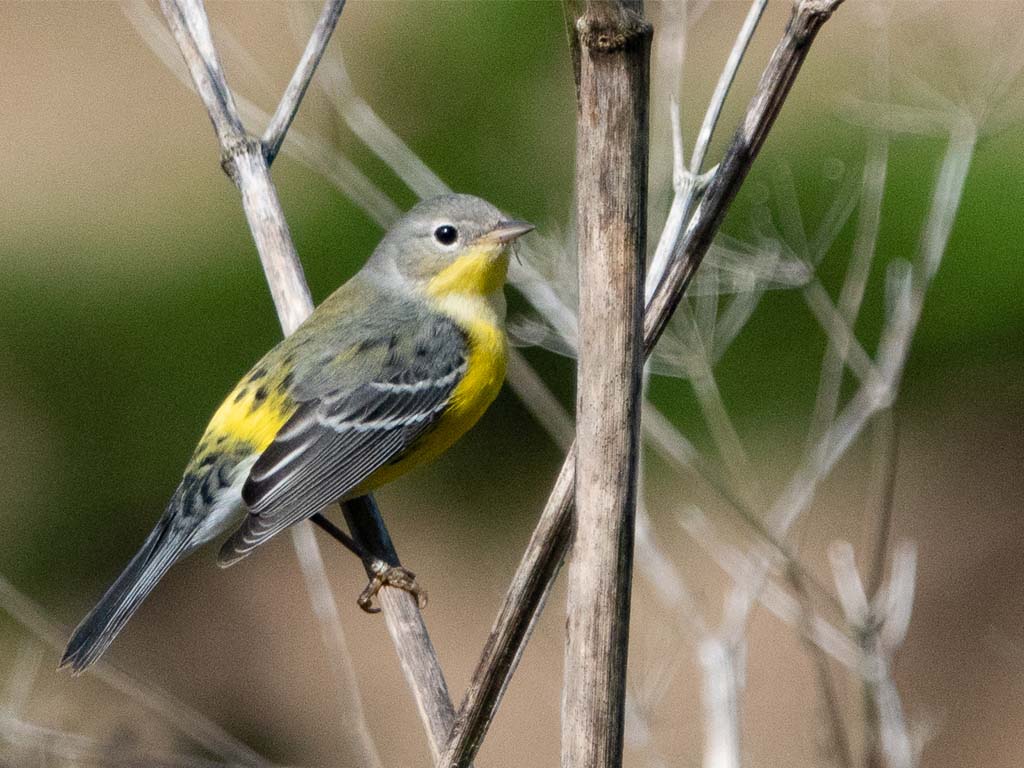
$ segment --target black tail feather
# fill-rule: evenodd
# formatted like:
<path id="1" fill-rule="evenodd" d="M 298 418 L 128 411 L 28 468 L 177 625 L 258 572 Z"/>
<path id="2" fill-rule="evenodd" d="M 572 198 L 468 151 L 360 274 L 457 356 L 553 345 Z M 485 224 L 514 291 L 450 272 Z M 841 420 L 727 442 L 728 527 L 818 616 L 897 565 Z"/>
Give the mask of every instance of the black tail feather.
<path id="1" fill-rule="evenodd" d="M 140 549 L 93 609 L 76 628 L 61 659 L 60 667 L 69 666 L 74 674 L 82 672 L 102 655 L 120 631 L 170 567 L 179 559 L 188 542 L 186 538 L 172 530 L 171 516 L 167 514 L 150 534 Z"/>

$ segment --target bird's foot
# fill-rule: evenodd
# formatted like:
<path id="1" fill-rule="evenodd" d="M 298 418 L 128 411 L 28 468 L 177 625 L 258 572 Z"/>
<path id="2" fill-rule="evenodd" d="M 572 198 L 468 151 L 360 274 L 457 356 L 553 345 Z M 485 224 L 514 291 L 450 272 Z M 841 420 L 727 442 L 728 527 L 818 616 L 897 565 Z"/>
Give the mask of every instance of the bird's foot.
<path id="1" fill-rule="evenodd" d="M 415 597 L 420 608 L 424 608 L 427 603 L 427 592 L 420 587 L 413 572 L 401 566 L 392 566 L 382 560 L 375 560 L 371 566 L 372 576 L 367 585 L 357 599 L 357 604 L 368 613 L 377 613 L 381 610 L 379 606 L 374 604 L 374 598 L 383 586 L 388 586 L 403 590 Z"/>

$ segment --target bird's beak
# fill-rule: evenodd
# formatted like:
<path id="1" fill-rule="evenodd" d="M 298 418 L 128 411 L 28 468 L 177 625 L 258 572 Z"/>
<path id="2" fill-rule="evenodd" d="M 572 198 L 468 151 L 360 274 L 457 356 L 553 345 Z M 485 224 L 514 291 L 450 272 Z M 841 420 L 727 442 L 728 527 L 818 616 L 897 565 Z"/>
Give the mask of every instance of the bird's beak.
<path id="1" fill-rule="evenodd" d="M 521 220 L 506 220 L 499 222 L 495 228 L 480 238 L 481 241 L 498 244 L 506 244 L 535 229 L 534 225 Z"/>

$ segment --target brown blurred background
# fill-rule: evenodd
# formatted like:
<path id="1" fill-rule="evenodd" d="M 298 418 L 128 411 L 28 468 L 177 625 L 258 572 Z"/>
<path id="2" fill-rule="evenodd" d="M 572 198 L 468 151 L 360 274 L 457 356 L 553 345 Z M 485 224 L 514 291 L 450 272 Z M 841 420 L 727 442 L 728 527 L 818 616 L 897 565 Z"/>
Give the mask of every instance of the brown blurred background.
<path id="1" fill-rule="evenodd" d="M 198 101 L 146 47 L 115 3 L 0 4 L 0 131 L 6 148 L 0 204 L 0 434 L 6 448 L 0 472 L 0 573 L 67 627 L 75 623 L 125 563 L 162 508 L 209 414 L 241 373 L 280 335 L 235 191 L 220 170 L 210 125 Z M 918 592 L 910 634 L 895 667 L 909 718 L 933 728 L 923 765 L 1010 767 L 1024 760 L 1024 518 L 1024 395 L 1021 90 L 1016 85 L 988 108 L 949 249 L 925 307 L 897 409 L 900 432 L 894 533 L 919 545 Z M 481 195 L 552 232 L 566 231 L 571 197 L 575 105 L 561 7 L 548 2 L 351 2 L 337 32 L 355 87 L 386 122 L 453 188 Z M 352 765 L 355 755 L 291 546 L 284 537 L 247 563 L 222 573 L 203 552 L 172 572 L 114 645 L 109 658 L 138 679 L 157 683 L 279 764 Z M 878 21 L 888 13 L 894 89 L 919 100 L 930 93 L 973 108 L 1014 75 L 1022 60 L 1021 8 L 1013 3 L 873 3 L 850 0 L 827 26 L 724 229 L 742 239 L 782 167 L 791 171 L 803 220 L 816 223 L 830 203 L 829 162 L 859 173 L 866 146 L 864 130 L 842 118 L 851 97 L 868 97 L 865 74 L 881 41 Z M 560 451 L 507 390 L 477 428 L 443 459 L 378 494 L 399 551 L 431 591 L 426 618 L 457 702 L 560 461 Z M 770 488 L 779 488 L 801 450 L 824 341 L 797 295 L 772 291 L 720 367 L 723 397 Z M 818 766 L 821 726 L 810 664 L 794 630 L 759 612 L 751 630 L 743 746 L 750 765 Z M 382 622 L 355 607 L 364 577 L 355 559 L 323 542 L 371 728 L 385 765 L 428 765 L 425 741 Z M 671 681 L 648 726 L 667 765 L 700 764 L 700 710 L 696 652 L 638 578 L 631 655 L 630 685 L 638 695 Z M 555 765 L 558 749 L 564 598 L 558 586 L 477 763 L 488 766 Z M 47 650 L 20 718 L 58 730 L 110 741 L 112 754 L 129 747 L 201 755 L 200 748 L 90 675 L 77 680 L 52 671 L 58 655 Z M 273 171 L 315 298 L 321 299 L 358 268 L 381 231 L 325 180 L 284 157 Z M 271 110 L 301 51 L 285 3 L 209 3 L 231 84 Z M 941 135 L 893 139 L 879 253 L 882 260 L 913 255 L 944 144 Z M 871 441 L 861 441 L 829 481 L 795 537 L 811 568 L 827 583 L 824 546 L 838 536 L 865 547 L 876 518 L 865 493 Z M 699 548 L 680 534 L 674 518 L 693 497 L 692 481 L 650 460 L 648 503 L 663 545 L 714 613 L 725 581 Z M 682 106 L 689 145 L 747 3 L 713 1 L 689 30 Z M 336 146 L 405 208 L 414 198 L 338 121 L 322 93 L 312 91 L 295 127 Z M 787 2 L 767 12 L 711 149 L 717 159 L 786 20 Z M 708 447 L 687 382 L 660 378 L 651 390 L 656 404 L 702 448 Z M 0 616 L 0 690 L 32 639 L 15 621 Z M 539 349 L 526 352 L 567 405 L 572 401 L 572 362 Z M 44 756 L 44 745 L 0 743 L 0 763 L 10 766 L 88 764 Z M 847 225 L 822 270 L 834 295 L 852 238 Z M 881 274 L 877 274 L 859 331 L 870 340 L 881 322 Z M 844 678 L 843 701 L 855 737 L 861 700 L 853 681 Z M 656 764 L 648 750 L 633 750 L 629 765 Z"/>

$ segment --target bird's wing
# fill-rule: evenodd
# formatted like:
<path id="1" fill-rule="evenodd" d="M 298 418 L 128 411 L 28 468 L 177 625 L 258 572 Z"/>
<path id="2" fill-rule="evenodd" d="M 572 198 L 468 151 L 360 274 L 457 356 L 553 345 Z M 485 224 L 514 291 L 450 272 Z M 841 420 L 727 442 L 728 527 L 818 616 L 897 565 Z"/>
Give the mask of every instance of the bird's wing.
<path id="1" fill-rule="evenodd" d="M 467 367 L 467 346 L 464 334 L 449 320 L 427 323 L 408 345 L 395 345 L 388 354 L 378 375 L 360 385 L 341 392 L 327 392 L 303 402 L 254 464 L 241 493 L 250 513 L 221 550 L 219 560 L 222 565 L 231 565 L 283 529 L 322 510 L 360 485 L 371 473 L 403 453 L 441 417 Z"/>

